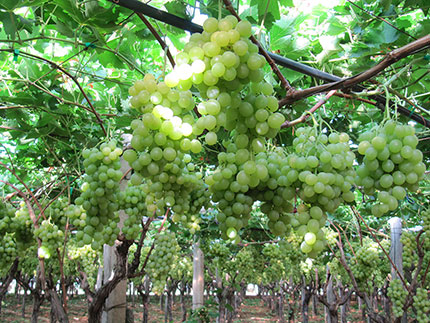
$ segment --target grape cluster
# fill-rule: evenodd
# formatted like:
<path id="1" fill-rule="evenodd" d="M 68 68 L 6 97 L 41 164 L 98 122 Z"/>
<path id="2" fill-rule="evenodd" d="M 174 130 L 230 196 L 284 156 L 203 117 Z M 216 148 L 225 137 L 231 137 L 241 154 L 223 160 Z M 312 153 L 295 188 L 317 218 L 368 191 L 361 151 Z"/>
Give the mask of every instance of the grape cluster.
<path id="1" fill-rule="evenodd" d="M 145 202 L 146 196 L 143 185 L 142 184 L 136 186 L 130 185 L 123 191 L 118 194 L 119 200 L 119 208 L 125 212 L 128 216 L 124 221 L 124 225 L 121 232 L 125 235 L 126 239 L 133 240 L 137 239 L 141 228 L 141 222 L 142 214 L 145 214 L 147 210 Z"/>
<path id="2" fill-rule="evenodd" d="M 430 208 L 429 208 L 427 209 L 426 209 L 421 212 L 421 216 L 423 221 L 423 230 L 429 234 L 430 234 Z"/>
<path id="3" fill-rule="evenodd" d="M 131 126 L 133 133 L 131 142 L 132 150 L 126 150 L 123 157 L 130 165 L 135 170 L 130 180 L 131 185 L 143 185 L 142 190 L 145 194 L 146 211 L 148 216 L 156 215 L 161 216 L 166 208 L 171 208 L 175 215 L 175 220 L 189 223 L 193 230 L 198 229 L 194 220 L 189 219 L 188 214 L 196 215 L 206 200 L 199 199 L 202 194 L 192 201 L 190 197 L 206 189 L 202 179 L 203 175 L 197 171 L 189 153 L 198 154 L 202 149 L 202 144 L 196 137 L 194 115 L 190 112 L 194 107 L 194 100 L 190 91 L 182 89 L 178 90 L 168 87 L 165 82 L 157 82 L 153 75 L 147 74 L 143 80 L 136 82 L 129 92 L 132 96 L 130 103 L 142 113 L 141 117 L 132 121 Z"/>
<path id="4" fill-rule="evenodd" d="M 172 209 L 173 213 L 172 220 L 177 223 L 181 223 L 183 225 L 188 228 L 190 233 L 193 234 L 200 230 L 200 225 L 201 219 L 198 215 L 202 208 L 208 209 L 210 205 L 210 193 L 207 188 L 206 184 L 200 183 L 200 187 L 196 187 L 189 195 L 187 199 L 189 202 L 189 209 L 185 212 L 182 211 L 182 207 L 178 205 L 174 205 Z"/>
<path id="5" fill-rule="evenodd" d="M 406 268 L 410 269 L 416 261 L 417 257 L 416 252 L 415 254 L 416 247 L 415 234 L 411 231 L 403 231 L 401 237 L 402 249 L 403 247 L 402 253 L 403 267 Z"/>
<path id="6" fill-rule="evenodd" d="M 25 203 L 21 201 L 19 209 L 16 210 L 15 215 L 10 225 L 10 232 L 14 233 L 14 237 L 16 242 L 17 248 L 20 250 L 25 250 L 28 246 L 32 244 L 33 240 L 33 231 L 32 233 L 33 224 L 29 214 L 29 211 Z"/>
<path id="7" fill-rule="evenodd" d="M 94 286 L 96 282 L 98 270 L 101 265 L 102 255 L 96 250 L 92 249 L 90 245 L 86 245 L 79 247 L 76 245 L 69 245 L 68 250 L 68 255 L 67 259 L 65 263 L 66 267 L 70 267 L 69 270 L 76 270 L 76 263 L 78 262 L 81 269 L 86 273 L 88 282 L 90 286 Z"/>
<path id="8" fill-rule="evenodd" d="M 417 312 L 417 319 L 418 323 L 423 323 L 428 322 L 430 309 L 430 300 L 428 296 L 429 291 L 427 289 L 423 288 L 417 288 L 416 293 L 416 294 L 413 298 L 414 303 L 413 304 L 413 305 Z"/>
<path id="9" fill-rule="evenodd" d="M 177 242 L 175 233 L 164 231 L 155 235 L 155 239 L 154 243 L 155 247 L 149 257 L 146 270 L 148 275 L 151 279 L 153 285 L 152 289 L 155 294 L 159 295 L 163 293 L 168 275 L 177 259 L 180 248 Z"/>
<path id="10" fill-rule="evenodd" d="M 310 208 L 304 204 L 300 204 L 297 208 L 297 213 L 294 213 L 295 217 L 292 218 L 291 223 L 298 237 L 302 237 L 302 241 L 300 245 L 300 250 L 311 258 L 315 258 L 324 248 L 326 243 L 325 240 L 325 234 L 322 229 L 325 225 L 327 217 L 319 206 L 313 206 Z"/>
<path id="11" fill-rule="evenodd" d="M 366 194 L 373 195 L 378 191 L 377 197 L 378 203 L 373 205 L 371 213 L 375 216 L 381 216 L 396 209 L 398 205 L 398 201 L 405 198 L 407 190 L 414 192 L 418 189 L 418 183 L 423 177 L 426 167 L 422 161 L 423 155 L 421 151 L 417 149 L 418 139 L 412 126 L 408 125 L 402 125 L 392 120 L 388 120 L 385 124 L 376 126 L 376 127 L 360 135 L 359 140 L 358 153 L 364 156 L 362 163 L 357 170 L 357 176 L 356 181 L 357 185 L 362 186 Z"/>
<path id="12" fill-rule="evenodd" d="M 14 259 L 18 256 L 17 246 L 15 242 L 12 234 L 8 233 L 4 234 L 2 234 L 0 238 L 0 269 L 5 268 L 9 268 L 9 266 L 13 263 Z"/>
<path id="13" fill-rule="evenodd" d="M 387 291 L 387 295 L 390 299 L 391 300 L 393 305 L 392 307 L 394 316 L 397 318 L 402 316 L 404 312 L 403 310 L 403 306 L 405 302 L 408 293 L 405 289 L 400 279 L 395 279 L 391 281 L 390 286 L 389 286 Z"/>
<path id="14" fill-rule="evenodd" d="M 49 220 L 43 220 L 37 229 L 34 229 L 35 236 L 39 238 L 42 242 L 41 248 L 39 250 L 39 258 L 50 258 L 53 254 L 55 257 L 57 248 L 60 248 L 64 243 L 64 232 L 55 224 L 54 224 Z"/>
<path id="15" fill-rule="evenodd" d="M 13 220 L 16 211 L 11 204 L 4 202 L 0 199 L 0 234 L 4 234 L 10 230 L 10 227 L 9 227 Z"/>
<path id="16" fill-rule="evenodd" d="M 223 238 L 233 240 L 238 238 L 237 232 L 248 223 L 254 201 L 262 201 L 260 209 L 269 218 L 268 226 L 275 235 L 282 236 L 287 233 L 290 220 L 289 212 L 293 210 L 292 204 L 288 201 L 294 197 L 294 190 L 285 186 L 279 170 L 285 157 L 281 149 L 268 152 L 261 152 L 252 157 L 249 151 L 243 148 L 237 149 L 237 145 L 230 143 L 227 147 L 227 152 L 218 154 L 219 166 L 211 175 L 206 177 L 206 181 L 212 194 L 212 200 L 217 203 L 220 210 L 217 217 Z"/>
<path id="17" fill-rule="evenodd" d="M 358 283 L 363 286 L 367 286 L 369 280 L 379 273 L 377 271 L 380 265 L 380 258 L 379 249 L 377 243 L 366 237 L 362 240 L 362 245 L 355 247 L 355 260 L 357 261 L 351 263 L 351 268 L 352 272 Z"/>
<path id="18" fill-rule="evenodd" d="M 50 218 L 53 222 L 59 226 L 59 227 L 64 228 L 66 224 L 67 219 L 66 210 L 67 210 L 69 206 L 68 199 L 64 197 L 60 197 L 57 199 L 46 208 L 44 212 L 46 218 Z"/>
<path id="19" fill-rule="evenodd" d="M 119 191 L 119 182 L 123 175 L 120 169 L 120 164 L 119 157 L 122 153 L 122 149 L 117 147 L 117 142 L 113 140 L 109 142 L 101 144 L 99 148 L 85 149 L 83 152 L 85 172 L 84 182 L 81 188 L 82 190 L 81 196 L 76 199 L 75 203 L 82 206 L 86 213 L 85 220 L 85 226 L 79 228 L 76 236 L 79 241 L 86 245 L 91 244 L 92 248 L 96 250 L 102 248 L 103 244 L 107 244 L 112 245 L 116 238 L 119 232 L 117 225 L 119 221 L 117 196 Z"/>
<path id="20" fill-rule="evenodd" d="M 297 128 L 293 142 L 294 153 L 289 155 L 287 163 L 281 171 L 285 178 L 287 184 L 297 188 L 300 199 L 306 203 L 320 207 L 323 212 L 334 212 L 342 202 L 352 202 L 355 198 L 352 188 L 356 174 L 353 168 L 353 164 L 355 159 L 355 154 L 350 150 L 348 134 L 332 132 L 326 136 L 318 127 L 305 127 Z"/>

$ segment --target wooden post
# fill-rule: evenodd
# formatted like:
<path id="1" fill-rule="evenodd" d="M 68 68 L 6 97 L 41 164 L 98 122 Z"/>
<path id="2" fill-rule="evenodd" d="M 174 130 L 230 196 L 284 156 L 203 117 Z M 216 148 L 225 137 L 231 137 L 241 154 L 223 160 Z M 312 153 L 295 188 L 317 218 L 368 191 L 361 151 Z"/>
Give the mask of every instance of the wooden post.
<path id="1" fill-rule="evenodd" d="M 127 282 L 127 278 L 126 280 L 121 281 L 109 295 L 110 296 L 106 299 L 105 308 L 102 314 L 102 323 L 121 323 L 126 322 L 126 302 Z M 115 246 L 104 245 L 103 252 L 103 272 L 104 270 L 103 279 L 103 283 L 105 284 L 111 279 L 116 261 Z M 123 210 L 119 211 L 120 219 L 118 226 L 121 230 L 127 216 Z M 126 162 L 121 156 L 121 170 L 124 174 L 129 168 L 128 162 Z M 127 180 L 123 180 L 120 184 L 120 190 L 125 190 L 127 186 Z M 125 142 L 127 142 L 126 138 Z"/>
<path id="2" fill-rule="evenodd" d="M 200 242 L 195 242 L 193 248 L 193 280 L 192 289 L 193 293 L 192 300 L 192 311 L 196 310 L 204 305 L 204 257 L 202 250 L 200 248 Z"/>

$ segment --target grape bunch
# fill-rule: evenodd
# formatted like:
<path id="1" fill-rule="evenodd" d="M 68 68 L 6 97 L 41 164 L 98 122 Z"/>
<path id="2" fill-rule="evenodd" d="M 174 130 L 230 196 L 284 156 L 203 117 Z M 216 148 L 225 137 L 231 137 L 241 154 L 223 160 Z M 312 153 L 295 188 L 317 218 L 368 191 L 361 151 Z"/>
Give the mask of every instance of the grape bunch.
<path id="1" fill-rule="evenodd" d="M 186 210 L 180 205 L 174 205 L 172 209 L 173 213 L 172 218 L 173 222 L 180 223 L 189 229 L 190 233 L 193 234 L 200 230 L 200 225 L 201 219 L 198 215 L 203 207 L 204 209 L 208 209 L 210 205 L 210 193 L 208 189 L 207 190 L 207 185 L 200 181 L 200 185 L 195 188 L 188 196 L 184 196 L 184 200 L 189 201 L 186 205 Z"/>
<path id="2" fill-rule="evenodd" d="M 423 230 L 429 234 L 430 234 L 430 208 L 429 208 L 427 209 L 426 209 L 421 212 L 421 216 L 423 221 Z"/>
<path id="3" fill-rule="evenodd" d="M 54 224 L 49 220 L 43 220 L 37 229 L 35 227 L 34 232 L 35 236 L 40 239 L 42 243 L 38 253 L 40 258 L 48 259 L 52 256 L 56 256 L 56 250 L 61 247 L 64 243 L 64 232 L 55 224 Z"/>
<path id="4" fill-rule="evenodd" d="M 378 274 L 377 270 L 379 269 L 380 263 L 380 258 L 379 249 L 377 243 L 366 237 L 362 240 L 362 244 L 353 249 L 355 249 L 355 260 L 357 261 L 351 263 L 351 269 L 353 274 L 357 281 L 357 283 L 363 286 L 367 286 L 369 279 L 373 278 Z"/>
<path id="5" fill-rule="evenodd" d="M 17 246 L 15 240 L 14 242 L 13 234 L 9 233 L 6 233 L 1 235 L 0 240 L 0 269 L 5 268 L 9 268 L 10 266 L 18 255 Z"/>
<path id="6" fill-rule="evenodd" d="M 15 216 L 14 216 L 10 225 L 10 232 L 14 233 L 14 237 L 16 242 L 16 245 L 19 251 L 22 251 L 28 248 L 33 242 L 33 224 L 29 214 L 29 211 L 25 203 L 26 202 L 21 202 L 18 209 L 15 212 Z"/>
<path id="7" fill-rule="evenodd" d="M 194 190 L 201 190 L 204 185 L 201 172 L 196 171 L 196 166 L 192 161 L 192 156 L 188 153 L 197 154 L 202 150 L 202 143 L 196 138 L 194 117 L 191 111 L 194 107 L 194 100 L 189 90 L 170 89 L 165 82 L 157 82 L 153 75 L 147 74 L 144 79 L 136 82 L 129 91 L 132 96 L 130 103 L 143 114 L 132 122 L 131 127 L 134 133 L 131 142 L 132 149 L 125 151 L 124 158 L 134 170 L 130 180 L 131 185 L 143 185 L 142 189 L 145 193 L 145 203 L 148 216 L 163 215 L 165 208 L 170 208 L 181 217 L 188 212 L 194 206 L 200 210 L 201 206 L 197 205 L 196 201 L 191 201 L 190 196 Z"/>
<path id="8" fill-rule="evenodd" d="M 413 305 L 417 312 L 417 319 L 418 323 L 423 323 L 428 322 L 430 309 L 430 300 L 428 296 L 429 291 L 427 289 L 423 288 L 417 288 L 416 293 L 416 294 L 413 298 L 414 303 L 413 304 Z"/>
<path id="9" fill-rule="evenodd" d="M 203 23 L 204 33 L 194 33 L 183 51 L 177 55 L 177 64 L 172 72 L 166 76 L 165 83 L 170 87 L 177 86 L 181 89 L 188 89 L 193 85 L 197 88 L 204 101 L 198 104 L 197 109 L 201 116 L 193 126 L 193 133 L 200 136 L 206 129 L 205 140 L 206 144 L 213 145 L 217 142 L 217 132 L 222 127 L 229 131 L 235 130 L 234 141 L 238 140 L 257 153 L 265 150 L 265 138 L 274 138 L 279 131 L 281 124 L 285 121 L 285 117 L 280 113 L 276 112 L 278 108 L 277 100 L 273 94 L 273 87 L 268 83 L 264 81 L 263 67 L 266 63 L 265 58 L 258 53 L 258 47 L 249 40 L 251 33 L 251 24 L 245 20 L 238 22 L 234 16 L 228 16 L 222 19 L 209 18 Z"/>
<path id="10" fill-rule="evenodd" d="M 155 236 L 154 246 L 155 246 L 148 260 L 146 271 L 151 280 L 153 285 L 152 289 L 155 294 L 159 295 L 163 293 L 168 275 L 174 264 L 177 260 L 180 248 L 177 242 L 175 233 L 163 231 Z"/>
<path id="11" fill-rule="evenodd" d="M 119 157 L 122 153 L 122 149 L 117 147 L 117 142 L 113 140 L 109 142 L 101 144 L 99 148 L 85 149 L 83 152 L 85 172 L 84 182 L 81 188 L 82 190 L 81 196 L 76 199 L 75 203 L 82 206 L 86 213 L 85 222 L 85 226 L 80 226 L 76 235 L 77 239 L 86 245 L 91 244 L 92 248 L 96 250 L 102 248 L 103 244 L 107 244 L 112 245 L 116 238 L 119 232 L 117 225 L 119 221 L 119 217 L 117 212 L 119 206 L 118 202 L 119 182 L 123 175 L 120 169 L 120 164 Z M 107 231 L 107 226 L 112 229 Z"/>
<path id="12" fill-rule="evenodd" d="M 69 243 L 68 248 L 68 256 L 66 259 L 65 265 L 70 272 L 76 271 L 76 263 L 79 263 L 80 268 L 86 273 L 88 282 L 90 286 L 94 286 L 96 282 L 98 271 L 101 265 L 102 255 L 96 250 L 92 249 L 90 245 L 85 245 L 81 247 L 74 244 L 70 245 Z"/>
<path id="13" fill-rule="evenodd" d="M 262 253 L 265 258 L 266 265 L 263 272 L 263 281 L 266 283 L 271 283 L 278 280 L 283 277 L 285 273 L 286 267 L 283 260 L 285 256 L 282 254 L 281 249 L 278 244 L 266 244 L 263 248 Z"/>
<path id="14" fill-rule="evenodd" d="M 9 227 L 13 220 L 16 211 L 13 206 L 9 203 L 3 202 L 0 198 L 0 234 L 4 234 L 10 230 L 10 227 Z"/>
<path id="15" fill-rule="evenodd" d="M 355 155 L 350 149 L 349 144 L 349 134 L 332 132 L 327 135 L 317 127 L 309 127 L 305 126 L 297 129 L 293 143 L 294 152 L 288 156 L 288 161 L 281 171 L 288 185 L 298 188 L 298 194 L 301 200 L 313 206 L 318 206 L 323 212 L 334 212 L 341 203 L 354 201 L 355 197 L 352 189 L 356 175 L 353 166 Z"/>
<path id="16" fill-rule="evenodd" d="M 365 194 L 372 195 L 378 192 L 377 197 L 378 203 L 372 206 L 372 214 L 377 217 L 385 214 L 390 211 L 394 211 L 398 206 L 398 200 L 402 200 L 406 197 L 407 190 L 414 192 L 418 189 L 418 182 L 422 179 L 426 169 L 426 165 L 422 162 L 423 156 L 422 152 L 417 148 L 418 140 L 413 127 L 409 125 L 404 125 L 392 120 L 388 120 L 385 124 L 379 125 L 360 135 L 359 140 L 358 153 L 364 156 L 362 163 L 357 170 L 357 176 L 356 181 L 357 185 L 362 186 Z"/>
<path id="17" fill-rule="evenodd" d="M 300 250 L 311 258 L 315 258 L 324 248 L 326 244 L 325 239 L 325 234 L 322 229 L 325 225 L 327 219 L 326 215 L 319 206 L 313 206 L 310 208 L 304 204 L 300 204 L 297 208 L 297 212 L 293 214 L 291 222 L 292 226 L 293 226 L 298 237 L 302 238 L 300 246 Z"/>
<path id="18" fill-rule="evenodd" d="M 393 306 L 392 307 L 394 316 L 397 318 L 402 316 L 404 312 L 403 310 L 403 306 L 405 302 L 408 293 L 405 289 L 400 279 L 393 279 L 388 287 L 387 294 L 391 301 Z"/>
<path id="19" fill-rule="evenodd" d="M 46 208 L 44 212 L 46 218 L 50 218 L 53 222 L 62 228 L 66 226 L 67 217 L 66 215 L 66 211 L 69 206 L 68 199 L 64 197 L 60 197 L 57 199 Z"/>
<path id="20" fill-rule="evenodd" d="M 143 189 L 143 185 L 136 185 L 138 186 L 129 185 L 126 189 L 118 194 L 119 200 L 119 208 L 124 211 L 128 215 L 124 222 L 124 225 L 121 232 L 125 235 L 126 239 L 133 240 L 137 239 L 141 228 L 141 224 L 142 214 L 145 214 L 147 210 L 145 202 L 146 194 Z"/>
<path id="21" fill-rule="evenodd" d="M 412 268 L 413 265 L 417 259 L 417 256 L 415 252 L 416 248 L 415 234 L 411 231 L 403 231 L 401 235 L 401 239 L 402 247 L 403 248 L 402 253 L 403 267 L 408 269 Z"/>

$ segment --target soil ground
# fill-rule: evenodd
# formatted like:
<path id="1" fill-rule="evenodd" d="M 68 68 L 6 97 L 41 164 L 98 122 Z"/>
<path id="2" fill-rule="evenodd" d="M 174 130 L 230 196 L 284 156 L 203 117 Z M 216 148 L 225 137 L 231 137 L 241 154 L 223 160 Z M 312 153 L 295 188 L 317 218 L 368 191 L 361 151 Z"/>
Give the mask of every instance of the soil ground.
<path id="1" fill-rule="evenodd" d="M 260 299 L 254 298 L 247 298 L 239 309 L 237 316 L 233 323 L 273 323 L 278 322 L 278 318 L 270 310 Z M 22 296 L 17 299 L 15 295 L 7 295 L 2 305 L 2 312 L 0 316 L 0 322 L 16 323 L 29 322 L 30 320 L 32 308 L 32 300 L 30 296 L 27 296 L 24 317 L 22 315 Z M 86 313 L 87 309 L 86 300 L 82 297 L 74 297 L 67 302 L 69 307 L 68 316 L 70 322 L 83 323 L 87 323 Z M 160 309 L 159 298 L 152 297 L 150 303 L 149 322 L 154 323 L 164 323 L 164 312 Z M 133 304 L 131 297 L 128 301 L 129 308 L 133 311 L 135 323 L 142 322 L 143 308 L 140 303 L 140 299 L 136 297 L 136 302 Z M 361 314 L 354 304 L 348 312 L 348 321 L 356 323 L 364 322 L 361 319 Z M 324 310 L 321 303 L 318 308 L 318 316 L 312 315 L 311 305 L 309 309 L 310 313 L 309 322 L 324 322 Z M 39 322 L 49 322 L 49 318 L 50 310 L 49 303 L 44 302 L 39 317 Z M 181 307 L 179 301 L 179 297 L 173 307 L 173 322 L 181 322 Z M 214 304 L 208 306 L 209 310 L 210 322 L 215 322 L 216 310 L 216 305 Z M 301 314 L 296 307 L 295 319 L 294 322 L 302 322 Z M 191 307 L 191 300 L 187 298 L 187 309 Z M 285 316 L 287 320 L 287 306 L 285 303 Z M 189 323 L 197 321 L 189 320 Z"/>

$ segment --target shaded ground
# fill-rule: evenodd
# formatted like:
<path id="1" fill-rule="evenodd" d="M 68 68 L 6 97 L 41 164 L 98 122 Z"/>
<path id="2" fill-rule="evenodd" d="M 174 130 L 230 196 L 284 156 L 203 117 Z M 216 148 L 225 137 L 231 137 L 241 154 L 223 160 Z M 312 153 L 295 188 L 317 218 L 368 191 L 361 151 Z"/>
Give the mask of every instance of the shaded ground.
<path id="1" fill-rule="evenodd" d="M 269 308 L 263 304 L 260 299 L 246 299 L 240 308 L 234 323 L 273 323 L 278 322 L 276 315 L 272 314 Z M 0 317 L 0 322 L 12 322 L 16 323 L 29 322 L 31 317 L 32 305 L 31 297 L 27 297 L 26 301 L 25 316 L 22 318 L 22 296 L 19 300 L 13 295 L 8 295 L 2 306 L 2 313 Z M 85 300 L 81 297 L 69 300 L 69 318 L 70 322 L 78 322 L 87 323 L 86 315 L 87 305 Z M 159 298 L 152 297 L 150 306 L 149 317 L 149 322 L 154 323 L 164 322 L 164 312 L 160 309 Z M 131 297 L 129 300 L 129 308 L 133 310 L 135 323 L 142 321 L 143 311 L 140 299 L 136 297 L 134 307 Z M 348 314 L 348 321 L 356 323 L 364 322 L 361 319 L 361 313 L 357 311 L 356 307 L 353 305 Z M 39 322 L 50 322 L 49 318 L 50 310 L 49 303 L 44 302 L 41 309 L 41 313 L 39 317 Z M 312 316 L 310 308 L 310 322 L 324 322 L 324 310 L 322 304 L 318 308 L 319 316 Z M 177 302 L 173 307 L 173 314 L 174 322 L 180 322 L 182 315 L 178 297 Z M 216 309 L 215 305 L 209 305 L 209 312 L 212 316 L 211 322 L 215 322 Z M 295 312 L 295 322 L 302 322 L 300 312 Z M 190 299 L 187 299 L 187 308 L 191 308 Z M 285 306 L 285 314 L 287 318 L 287 306 Z"/>

